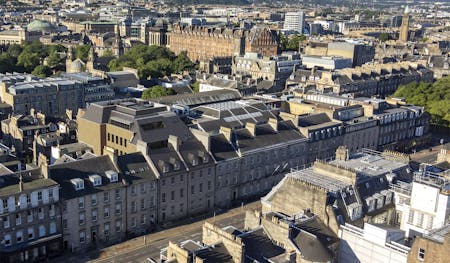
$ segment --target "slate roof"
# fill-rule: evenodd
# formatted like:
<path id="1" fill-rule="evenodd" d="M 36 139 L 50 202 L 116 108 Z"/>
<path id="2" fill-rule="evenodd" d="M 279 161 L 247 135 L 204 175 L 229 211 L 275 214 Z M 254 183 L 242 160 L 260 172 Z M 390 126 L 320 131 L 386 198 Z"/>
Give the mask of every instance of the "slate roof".
<path id="1" fill-rule="evenodd" d="M 157 178 L 147 162 L 144 156 L 139 152 L 134 153 L 118 156 L 117 160 L 118 166 L 121 172 L 124 176 L 127 181 L 132 184 L 136 181 L 145 180 L 156 180 Z"/>
<path id="2" fill-rule="evenodd" d="M 48 166 L 50 178 L 57 182 L 61 185 L 62 189 L 61 193 L 63 198 L 67 199 L 71 199 L 86 195 L 91 194 L 123 186 L 122 179 L 123 177 L 115 167 L 111 160 L 108 156 L 97 156 L 99 157 L 85 159 L 76 161 L 53 165 Z M 76 191 L 73 186 L 70 180 L 77 178 L 84 180 L 84 189 Z M 102 185 L 94 187 L 89 180 L 89 176 L 96 174 L 102 177 Z M 107 171 L 114 171 L 118 173 L 118 182 L 110 183 L 105 173 Z"/>

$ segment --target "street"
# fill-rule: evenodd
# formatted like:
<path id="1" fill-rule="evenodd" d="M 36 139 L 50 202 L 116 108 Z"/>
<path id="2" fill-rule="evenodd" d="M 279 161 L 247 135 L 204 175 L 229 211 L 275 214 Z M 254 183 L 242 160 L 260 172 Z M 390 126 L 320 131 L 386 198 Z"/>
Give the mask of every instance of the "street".
<path id="1" fill-rule="evenodd" d="M 118 262 L 131 262 L 136 263 L 151 262 L 146 258 L 150 258 L 159 263 L 159 258 L 160 250 L 168 245 L 168 241 L 177 242 L 188 240 L 201 241 L 202 224 L 206 221 L 214 222 L 222 227 L 230 225 L 240 228 L 244 228 L 245 211 L 250 210 L 261 209 L 260 201 L 256 201 L 243 206 L 232 209 L 222 214 L 216 216 L 212 216 L 208 218 L 167 229 L 144 236 L 139 237 L 96 251 L 91 251 L 81 254 L 69 256 L 52 261 L 54 262 L 69 263 L 90 262 L 95 263 Z"/>

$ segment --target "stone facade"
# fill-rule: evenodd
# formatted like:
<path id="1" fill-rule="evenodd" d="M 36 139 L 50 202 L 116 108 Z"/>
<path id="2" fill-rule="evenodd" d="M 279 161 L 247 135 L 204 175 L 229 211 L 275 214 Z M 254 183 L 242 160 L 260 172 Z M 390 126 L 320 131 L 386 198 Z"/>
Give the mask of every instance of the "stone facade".
<path id="1" fill-rule="evenodd" d="M 220 28 L 213 29 L 205 27 L 186 26 L 175 25 L 169 34 L 168 41 L 168 47 L 177 54 L 186 51 L 190 59 L 194 61 L 218 57 L 230 57 L 248 52 L 254 52 L 259 53 L 265 56 L 269 56 L 278 54 L 279 38 L 276 33 L 266 28 L 255 28 L 251 30 Z"/>

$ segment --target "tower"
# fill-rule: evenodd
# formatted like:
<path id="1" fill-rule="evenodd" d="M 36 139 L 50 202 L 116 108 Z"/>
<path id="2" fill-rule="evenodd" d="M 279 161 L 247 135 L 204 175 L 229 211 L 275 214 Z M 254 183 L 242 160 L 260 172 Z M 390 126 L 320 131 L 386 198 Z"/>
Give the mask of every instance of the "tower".
<path id="1" fill-rule="evenodd" d="M 93 47 L 92 45 L 89 51 L 88 60 L 86 64 L 86 69 L 88 72 L 92 72 L 94 70 L 94 66 L 96 62 L 96 58 L 94 45 Z"/>
<path id="2" fill-rule="evenodd" d="M 408 6 L 406 6 L 402 20 L 402 23 L 400 29 L 399 36 L 399 40 L 402 42 L 407 42 L 408 40 L 409 31 L 409 27 L 410 11 Z"/>
<path id="3" fill-rule="evenodd" d="M 72 47 L 71 44 L 68 48 L 66 55 L 66 72 L 70 72 L 69 71 L 71 67 L 72 62 L 74 58 L 74 52 Z"/>

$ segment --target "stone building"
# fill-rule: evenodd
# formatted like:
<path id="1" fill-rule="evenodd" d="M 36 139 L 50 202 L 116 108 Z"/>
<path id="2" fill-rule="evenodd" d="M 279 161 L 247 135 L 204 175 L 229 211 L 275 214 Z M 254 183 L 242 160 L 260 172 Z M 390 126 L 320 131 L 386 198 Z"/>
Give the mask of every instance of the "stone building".
<path id="1" fill-rule="evenodd" d="M 121 156 L 128 153 L 141 152 L 149 163 L 152 171 L 158 179 L 158 193 L 157 204 L 158 210 L 157 221 L 167 223 L 189 216 L 209 211 L 214 207 L 215 163 L 208 150 L 196 139 L 188 128 L 175 113 L 168 111 L 167 106 L 140 100 L 133 99 L 94 103 L 90 104 L 85 113 L 78 118 L 79 140 L 91 146 L 95 154 L 104 154 L 105 146 L 113 149 Z"/>
<path id="2" fill-rule="evenodd" d="M 408 5 L 405 9 L 402 19 L 401 25 L 399 31 L 400 31 L 399 36 L 399 41 L 403 42 L 407 42 L 409 39 L 409 29 L 410 11 Z"/>
<path id="3" fill-rule="evenodd" d="M 338 94 L 353 94 L 356 96 L 365 96 L 369 97 L 375 95 L 383 97 L 394 93 L 400 85 L 405 85 L 412 82 L 433 82 L 433 72 L 420 63 L 404 62 L 368 65 L 364 65 L 360 67 L 352 68 L 347 68 L 335 71 L 316 70 L 314 69 L 310 70 L 300 69 L 292 73 L 286 83 L 286 88 L 299 88 L 304 89 L 310 85 L 320 92 L 332 92 Z"/>
<path id="4" fill-rule="evenodd" d="M 57 130 L 56 124 L 47 122 L 45 114 L 35 113 L 33 109 L 31 115 L 14 115 L 10 118 L 2 121 L 1 125 L 3 136 L 3 143 L 14 148 L 16 155 L 21 158 L 28 158 L 33 156 L 33 144 L 35 135 L 46 134 Z"/>
<path id="5" fill-rule="evenodd" d="M 69 251 L 81 251 L 98 244 L 106 244 L 119 241 L 124 240 L 128 225 L 126 220 L 127 212 L 127 202 L 131 202 L 126 197 L 127 193 L 124 175 L 120 174 L 108 155 L 80 160 L 48 166 L 46 162 L 42 162 L 42 170 L 45 175 L 58 183 L 62 189 L 61 195 L 62 203 L 62 214 L 63 248 Z"/>
<path id="6" fill-rule="evenodd" d="M 346 222 L 358 226 L 362 226 L 364 222 L 388 224 L 392 224 L 394 215 L 394 201 L 393 192 L 389 190 L 390 173 L 396 173 L 400 179 L 409 180 L 411 176 L 408 172 L 408 164 L 393 161 L 387 156 L 381 156 L 378 152 L 364 151 L 358 154 L 350 155 L 345 147 L 340 147 L 336 152 L 336 160 L 330 162 L 316 161 L 311 168 L 293 171 L 289 174 L 262 199 L 263 212 L 278 212 L 292 216 L 302 211 L 309 211 L 317 215 L 324 224 L 337 234 L 340 225 Z M 298 195 L 291 195 L 296 192 L 304 194 Z"/>
<path id="7" fill-rule="evenodd" d="M 28 114 L 32 108 L 49 116 L 64 116 L 67 109 L 77 112 L 76 111 L 80 108 L 84 107 L 84 92 L 83 85 L 81 82 L 69 80 L 61 78 L 48 78 L 44 79 L 34 80 L 26 79 L 20 82 L 14 82 L 9 79 L 3 79 L 0 83 L 0 94 L 2 101 L 11 105 L 15 114 Z"/>
<path id="8" fill-rule="evenodd" d="M 408 262 L 414 263 L 425 262 L 442 263 L 447 262 L 450 255 L 450 251 L 448 248 L 450 245 L 450 224 L 447 225 L 439 229 L 437 229 L 431 233 L 421 237 L 421 236 L 415 238 L 410 252 L 408 256 Z"/>
<path id="9" fill-rule="evenodd" d="M 60 213 L 60 209 L 59 184 L 53 180 L 47 178 L 43 178 L 39 169 L 35 169 L 1 176 L 0 181 L 0 197 L 1 201 L 0 210 L 2 225 L 0 226 L 1 238 L 0 249 L 1 261 L 6 263 L 19 262 L 44 261 L 59 254 L 62 250 L 62 231 Z"/>
<path id="10" fill-rule="evenodd" d="M 284 172 L 290 168 L 306 164 L 309 160 L 305 153 L 307 146 L 307 139 L 288 121 L 282 120 L 263 103 L 254 101 L 238 101 L 217 103 L 200 106 L 192 110 L 198 114 L 199 118 L 193 120 L 193 126 L 191 130 L 197 138 L 213 156 L 216 163 L 216 176 L 215 205 L 221 207 L 227 207 L 247 199 L 268 192 L 282 177 Z M 312 154 L 311 161 L 316 157 Z"/>
<path id="11" fill-rule="evenodd" d="M 217 57 L 230 57 L 248 52 L 254 52 L 266 56 L 277 55 L 279 51 L 279 36 L 274 32 L 267 28 L 254 28 L 250 30 L 223 28 L 215 28 L 175 25 L 172 30 L 168 35 L 168 47 L 177 54 L 186 51 L 190 59 L 195 61 Z"/>

